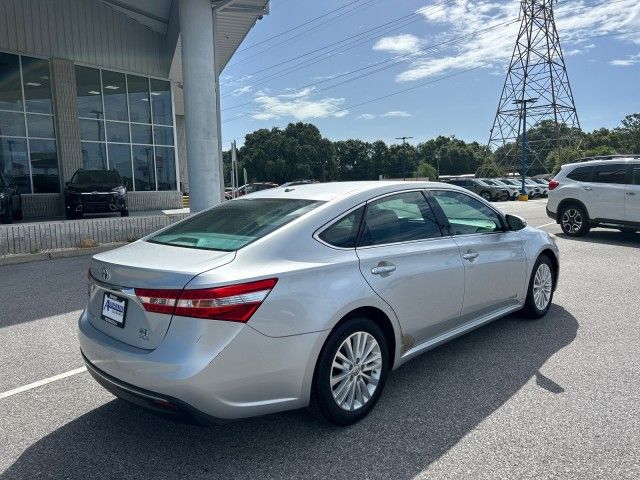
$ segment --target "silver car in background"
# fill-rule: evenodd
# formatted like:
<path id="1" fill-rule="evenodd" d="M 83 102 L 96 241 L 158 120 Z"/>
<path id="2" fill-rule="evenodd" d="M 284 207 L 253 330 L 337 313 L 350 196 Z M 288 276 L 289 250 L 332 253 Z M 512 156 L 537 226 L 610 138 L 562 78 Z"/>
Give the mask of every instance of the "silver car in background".
<path id="1" fill-rule="evenodd" d="M 550 307 L 559 272 L 559 254 L 554 240 L 546 233 L 528 226 L 521 218 L 503 214 L 477 195 L 452 185 L 422 182 L 349 182 L 305 185 L 267 190 L 221 204 L 124 247 L 94 256 L 89 269 L 89 301 L 78 322 L 81 351 L 90 374 L 112 393 L 131 402 L 166 413 L 187 414 L 203 420 L 222 421 L 304 407 L 336 424 L 347 425 L 364 417 L 379 399 L 389 372 L 419 354 L 475 328 L 521 309 L 530 317 L 543 317 Z"/>

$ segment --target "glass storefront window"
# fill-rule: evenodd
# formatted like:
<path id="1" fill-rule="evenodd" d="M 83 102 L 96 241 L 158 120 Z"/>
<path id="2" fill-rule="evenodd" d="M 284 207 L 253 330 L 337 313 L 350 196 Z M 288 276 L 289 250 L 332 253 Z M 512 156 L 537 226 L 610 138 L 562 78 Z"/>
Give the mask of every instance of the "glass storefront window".
<path id="1" fill-rule="evenodd" d="M 129 119 L 127 100 L 127 91 L 125 74 L 103 70 L 102 73 L 102 79 L 105 113 L 105 118 L 109 120 L 128 121 Z"/>
<path id="2" fill-rule="evenodd" d="M 132 151 L 133 155 L 134 170 L 135 186 L 135 190 L 140 191 L 145 191 L 156 190 L 153 151 L 153 146 L 133 145 Z"/>
<path id="3" fill-rule="evenodd" d="M 76 66 L 76 82 L 78 115 L 81 117 L 97 119 L 103 118 L 103 108 L 101 91 L 100 70 L 88 67 Z"/>
<path id="4" fill-rule="evenodd" d="M 55 141 L 49 140 L 29 140 L 29 146 L 31 157 L 31 165 L 34 193 L 55 193 L 59 192 L 59 177 L 57 151 Z"/>
<path id="5" fill-rule="evenodd" d="M 16 138 L 4 138 L 0 137 L 0 170 L 12 181 L 17 184 L 18 188 L 21 193 L 31 193 L 30 175 L 28 158 L 27 143 L 26 139 Z"/>
<path id="6" fill-rule="evenodd" d="M 82 168 L 87 169 L 100 169 L 105 170 L 107 167 L 106 146 L 104 143 L 90 142 L 81 142 L 82 160 Z"/>
<path id="7" fill-rule="evenodd" d="M 27 121 L 29 137 L 46 138 L 55 138 L 55 134 L 53 118 L 52 116 L 35 114 L 27 114 Z"/>
<path id="8" fill-rule="evenodd" d="M 107 132 L 107 139 L 109 142 L 128 143 L 130 142 L 129 131 L 129 123 L 113 122 L 106 122 Z"/>
<path id="9" fill-rule="evenodd" d="M 104 125 L 102 120 L 94 120 L 80 119 L 79 123 L 80 125 L 80 136 L 81 140 L 96 141 L 104 141 Z"/>
<path id="10" fill-rule="evenodd" d="M 41 59 L 4 53 L 0 53 L 0 170 L 16 184 L 21 193 L 60 193 L 59 168 L 55 136 L 49 61 Z"/>
<path id="11" fill-rule="evenodd" d="M 173 117 L 171 97 L 171 90 L 170 83 L 166 81 L 151 79 L 150 81 L 152 106 L 153 112 L 153 123 L 163 125 L 173 125 Z"/>
<path id="12" fill-rule="evenodd" d="M 108 151 L 110 167 L 116 170 L 123 179 L 126 185 L 127 189 L 132 189 L 133 187 L 132 164 L 131 157 L 131 148 L 129 145 L 119 144 L 108 144 Z"/>
<path id="13" fill-rule="evenodd" d="M 156 167 L 158 183 L 158 190 L 176 190 L 176 181 L 175 162 L 174 149 L 169 147 L 155 147 L 156 155 Z"/>
<path id="14" fill-rule="evenodd" d="M 22 68 L 25 103 L 25 109 L 27 112 L 53 114 L 50 76 L 48 61 L 29 57 L 22 57 Z"/>
<path id="15" fill-rule="evenodd" d="M 4 110 L 23 111 L 22 92 L 21 88 L 19 56 L 5 53 L 0 53 L 0 110 Z"/>
<path id="16" fill-rule="evenodd" d="M 130 121 L 151 124 L 151 113 L 149 97 L 149 83 L 147 78 L 131 75 L 127 75 L 127 79 L 129 95 L 129 105 Z"/>
<path id="17" fill-rule="evenodd" d="M 154 143 L 157 145 L 164 145 L 168 146 L 173 145 L 173 127 L 164 127 L 154 126 Z"/>
<path id="18" fill-rule="evenodd" d="M 0 136 L 10 136 L 25 137 L 26 135 L 24 120 L 24 113 L 20 112 L 21 113 L 14 112 L 0 111 Z"/>
<path id="19" fill-rule="evenodd" d="M 89 169 L 116 169 L 125 180 L 129 189 L 143 191 L 176 190 L 177 186 L 171 89 L 171 84 L 167 81 L 97 69 L 76 66 L 76 78 L 78 97 L 78 112 L 82 145 L 83 167 Z"/>

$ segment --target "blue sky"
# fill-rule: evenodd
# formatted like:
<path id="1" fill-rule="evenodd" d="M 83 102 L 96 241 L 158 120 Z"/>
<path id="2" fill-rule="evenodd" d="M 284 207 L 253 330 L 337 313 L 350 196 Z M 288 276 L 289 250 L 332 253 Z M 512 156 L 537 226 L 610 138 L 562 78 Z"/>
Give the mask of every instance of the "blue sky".
<path id="1" fill-rule="evenodd" d="M 289 122 L 302 121 L 316 123 L 324 136 L 334 140 L 357 138 L 370 141 L 381 139 L 391 144 L 399 136 L 413 136 L 413 144 L 442 134 L 486 144 L 517 33 L 517 18 L 520 1 L 512 0 L 271 0 L 270 13 L 256 24 L 223 72 L 221 79 L 222 124 L 224 148 L 235 138 L 241 145 L 245 135 L 259 128 L 285 127 Z M 581 125 L 586 132 L 601 127 L 615 127 L 626 114 L 640 112 L 640 0 L 560 0 L 556 7 L 556 19 Z M 378 98 L 407 89 L 412 90 L 382 99 Z"/>

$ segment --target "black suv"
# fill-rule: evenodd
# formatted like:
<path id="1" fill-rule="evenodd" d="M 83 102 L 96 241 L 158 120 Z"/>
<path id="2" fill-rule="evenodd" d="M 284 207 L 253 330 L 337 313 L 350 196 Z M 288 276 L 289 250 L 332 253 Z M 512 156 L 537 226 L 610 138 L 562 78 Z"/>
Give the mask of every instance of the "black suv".
<path id="1" fill-rule="evenodd" d="M 0 218 L 3 223 L 11 223 L 15 220 L 22 220 L 23 216 L 22 205 L 22 200 L 16 185 L 11 182 L 0 172 Z"/>
<path id="2" fill-rule="evenodd" d="M 88 170 L 80 169 L 75 172 L 70 181 L 66 183 L 64 194 L 65 198 L 65 210 L 67 219 L 81 218 L 84 214 L 93 213 L 119 213 L 123 216 L 129 216 L 126 199 L 126 186 L 119 174 L 114 170 Z"/>

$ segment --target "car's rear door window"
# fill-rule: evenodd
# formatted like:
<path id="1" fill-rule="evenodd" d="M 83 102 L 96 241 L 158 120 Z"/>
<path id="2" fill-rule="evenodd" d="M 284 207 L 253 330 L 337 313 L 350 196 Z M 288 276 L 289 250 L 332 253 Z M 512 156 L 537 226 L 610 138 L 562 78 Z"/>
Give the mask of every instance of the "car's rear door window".
<path id="1" fill-rule="evenodd" d="M 450 225 L 451 235 L 465 235 L 503 231 L 503 226 L 498 214 L 490 208 L 478 200 L 460 192 L 448 191 L 430 191 L 431 195 L 440 207 L 448 220 Z"/>
<path id="2" fill-rule="evenodd" d="M 595 167 L 592 182 L 595 183 L 622 184 L 627 184 L 627 165 L 623 164 L 607 164 L 605 165 L 600 165 Z"/>
<path id="3" fill-rule="evenodd" d="M 316 208 L 323 202 L 300 199 L 261 198 L 259 199 L 240 199 L 227 202 L 185 220 L 171 227 L 152 237 L 148 241 L 155 243 L 182 247 L 208 250 L 235 251 L 271 233 Z"/>
<path id="4" fill-rule="evenodd" d="M 434 213 L 425 198 L 422 192 L 414 191 L 390 195 L 369 203 L 366 209 L 359 246 L 371 246 L 428 239 L 442 236 L 442 232 Z"/>

